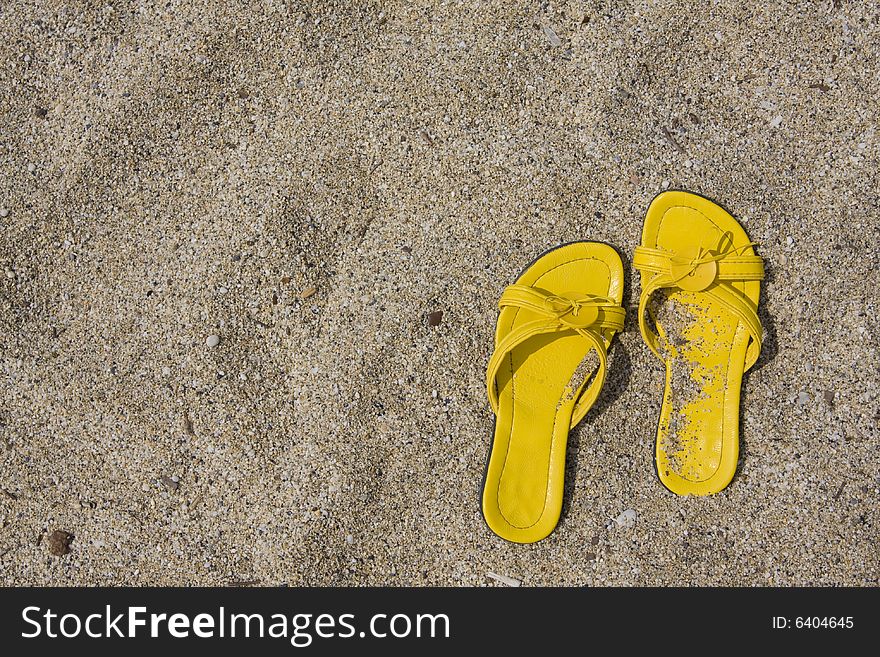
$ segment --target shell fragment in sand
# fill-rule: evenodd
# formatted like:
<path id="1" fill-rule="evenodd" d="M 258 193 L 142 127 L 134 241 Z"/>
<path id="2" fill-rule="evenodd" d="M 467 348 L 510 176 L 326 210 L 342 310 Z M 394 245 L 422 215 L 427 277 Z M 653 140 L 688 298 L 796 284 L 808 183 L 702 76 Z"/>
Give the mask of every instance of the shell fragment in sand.
<path id="1" fill-rule="evenodd" d="M 632 527 L 635 523 L 637 516 L 637 512 L 633 509 L 627 509 L 620 514 L 615 518 L 615 522 L 618 526 L 623 527 Z"/>
<path id="2" fill-rule="evenodd" d="M 562 43 L 556 32 L 548 25 L 543 25 L 542 28 L 545 36 L 552 47 L 559 47 Z"/>
<path id="3" fill-rule="evenodd" d="M 521 587 L 521 581 L 504 575 L 500 575 L 492 572 L 487 572 L 487 577 L 495 580 L 510 587 Z"/>

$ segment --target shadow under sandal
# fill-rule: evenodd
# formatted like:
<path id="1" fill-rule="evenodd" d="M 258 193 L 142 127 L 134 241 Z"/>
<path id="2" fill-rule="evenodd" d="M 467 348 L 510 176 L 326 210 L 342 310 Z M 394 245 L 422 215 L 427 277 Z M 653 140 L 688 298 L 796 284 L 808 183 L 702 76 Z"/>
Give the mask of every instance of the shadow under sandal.
<path id="1" fill-rule="evenodd" d="M 579 422 L 595 402 L 605 379 L 607 349 L 614 334 L 623 328 L 625 312 L 620 305 L 623 291 L 623 270 L 620 258 L 613 248 L 602 243 L 576 242 L 556 248 L 537 259 L 501 296 L 494 351 L 487 369 L 487 393 L 496 418 L 494 437 L 483 490 L 482 507 L 486 523 L 501 538 L 525 544 L 543 539 L 556 527 L 561 511 L 568 430 Z"/>
<path id="2" fill-rule="evenodd" d="M 756 254 L 743 228 L 728 212 L 710 200 L 688 192 L 672 191 L 659 194 L 649 206 L 643 229 L 642 244 L 635 251 L 632 265 L 640 271 L 642 289 L 639 307 L 639 325 L 645 341 L 666 367 L 666 381 L 656 439 L 656 467 L 661 482 L 675 494 L 707 495 L 721 491 L 732 481 L 739 457 L 739 409 L 742 375 L 756 362 L 761 348 L 762 328 L 757 312 L 761 281 L 764 276 L 763 260 Z M 656 331 L 648 325 L 647 311 L 655 326 Z"/>

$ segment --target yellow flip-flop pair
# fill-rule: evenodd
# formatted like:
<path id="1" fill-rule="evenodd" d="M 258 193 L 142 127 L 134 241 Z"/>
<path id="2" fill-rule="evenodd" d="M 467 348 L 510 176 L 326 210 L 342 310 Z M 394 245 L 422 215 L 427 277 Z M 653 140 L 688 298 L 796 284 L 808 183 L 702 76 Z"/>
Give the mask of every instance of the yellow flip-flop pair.
<path id="1" fill-rule="evenodd" d="M 764 266 L 740 224 L 718 204 L 689 192 L 671 191 L 657 195 L 646 212 L 641 245 L 636 248 L 632 264 L 642 273 L 638 323 L 645 341 L 666 367 L 666 381 L 657 433 L 655 461 L 661 483 L 679 495 L 708 495 L 724 489 L 734 476 L 738 457 L 739 396 L 743 373 L 754 364 L 760 352 L 762 329 L 756 312 Z M 584 417 L 597 399 L 605 379 L 608 346 L 624 325 L 622 261 L 612 246 L 595 242 L 576 242 L 553 249 L 535 260 L 501 296 L 494 351 L 487 368 L 487 393 L 496 418 L 493 441 L 482 494 L 482 510 L 488 526 L 502 538 L 523 544 L 542 540 L 556 527 L 561 509 L 568 431 Z"/>

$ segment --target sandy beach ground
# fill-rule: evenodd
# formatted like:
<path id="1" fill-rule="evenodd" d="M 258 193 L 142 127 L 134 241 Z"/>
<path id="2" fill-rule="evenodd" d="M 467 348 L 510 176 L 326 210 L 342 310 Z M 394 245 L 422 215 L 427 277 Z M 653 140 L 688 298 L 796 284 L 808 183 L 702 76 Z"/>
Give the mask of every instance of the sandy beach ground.
<path id="1" fill-rule="evenodd" d="M 437 3 L 10 0 L 0 10 L 0 584 L 503 585 L 490 572 L 531 585 L 874 585 L 880 577 L 878 391 L 880 5 L 868 2 L 638 1 Z M 557 243 L 585 238 L 615 244 L 628 266 L 650 198 L 665 188 L 683 188 L 716 198 L 743 223 L 768 265 L 761 312 L 769 340 L 743 385 L 740 468 L 730 488 L 711 498 L 678 498 L 664 489 L 654 473 L 653 446 L 664 372 L 638 335 L 634 312 L 612 351 L 609 379 L 598 404 L 571 436 L 563 519 L 551 538 L 528 547 L 505 543 L 484 526 L 478 501 L 493 421 L 483 387 L 500 292 L 531 259 Z M 628 280 L 627 305 L 638 300 L 638 277 Z"/>

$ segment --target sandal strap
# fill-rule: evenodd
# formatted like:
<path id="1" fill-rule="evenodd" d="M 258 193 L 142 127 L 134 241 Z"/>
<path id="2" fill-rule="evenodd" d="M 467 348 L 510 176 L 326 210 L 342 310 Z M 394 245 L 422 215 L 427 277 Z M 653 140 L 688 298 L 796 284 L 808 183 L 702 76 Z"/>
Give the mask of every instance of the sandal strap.
<path id="1" fill-rule="evenodd" d="M 612 300 L 603 297 L 587 296 L 577 299 L 547 294 L 529 286 L 515 284 L 506 288 L 499 302 L 500 307 L 516 307 L 526 309 L 544 317 L 525 323 L 505 336 L 497 345 L 487 367 L 487 392 L 493 412 L 497 415 L 499 410 L 499 401 L 496 386 L 496 377 L 507 356 L 519 345 L 531 338 L 543 334 L 572 330 L 588 340 L 598 356 L 599 366 L 593 381 L 579 396 L 573 410 L 571 424 L 572 429 L 583 418 L 595 402 L 604 383 L 607 367 L 607 348 L 610 343 L 610 336 L 606 337 L 603 333 L 622 330 L 626 312 Z"/>
<path id="2" fill-rule="evenodd" d="M 555 295 L 549 295 L 533 287 L 513 283 L 504 290 L 499 301 L 499 308 L 510 307 L 517 307 L 560 320 L 564 324 L 573 324 L 572 328 L 578 327 L 581 323 L 576 321 L 582 308 L 596 308 L 597 318 L 587 326 L 580 326 L 584 328 L 619 331 L 623 329 L 625 318 L 625 310 L 612 299 L 591 295 L 576 299 Z"/>
<path id="3" fill-rule="evenodd" d="M 735 281 L 742 281 L 763 280 L 764 276 L 763 259 L 759 256 L 730 255 L 717 260 L 717 280 Z M 657 273 L 670 273 L 672 264 L 676 256 L 666 251 L 640 246 L 635 249 L 633 259 L 633 266 L 640 270 L 649 271 Z"/>
<path id="4" fill-rule="evenodd" d="M 649 272 L 654 274 L 642 288 L 638 311 L 640 332 L 652 352 L 662 361 L 659 346 L 659 336 L 648 326 L 646 318 L 647 304 L 653 293 L 662 288 L 673 288 L 704 292 L 719 302 L 728 310 L 733 313 L 746 328 L 750 338 L 746 353 L 745 370 L 749 370 L 759 357 L 763 338 L 763 329 L 757 313 L 757 305 L 730 284 L 734 281 L 749 281 L 762 280 L 764 276 L 763 258 L 753 255 L 743 255 L 739 253 L 753 244 L 734 249 L 730 235 L 726 232 L 722 237 L 716 250 L 700 249 L 694 257 L 685 257 L 666 251 L 640 246 L 635 249 L 632 266 L 643 272 Z M 687 282 L 690 275 L 696 275 L 696 283 Z"/>

